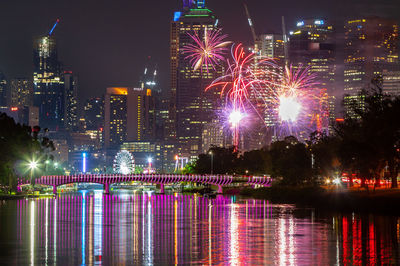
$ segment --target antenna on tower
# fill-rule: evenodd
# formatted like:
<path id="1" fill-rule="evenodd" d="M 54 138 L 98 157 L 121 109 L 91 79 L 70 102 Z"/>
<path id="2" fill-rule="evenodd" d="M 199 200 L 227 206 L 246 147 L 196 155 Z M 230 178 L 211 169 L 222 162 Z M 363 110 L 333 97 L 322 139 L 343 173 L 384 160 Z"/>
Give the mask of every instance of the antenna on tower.
<path id="1" fill-rule="evenodd" d="M 51 36 L 53 32 L 60 20 L 58 18 L 55 23 L 49 32 L 49 36 Z"/>

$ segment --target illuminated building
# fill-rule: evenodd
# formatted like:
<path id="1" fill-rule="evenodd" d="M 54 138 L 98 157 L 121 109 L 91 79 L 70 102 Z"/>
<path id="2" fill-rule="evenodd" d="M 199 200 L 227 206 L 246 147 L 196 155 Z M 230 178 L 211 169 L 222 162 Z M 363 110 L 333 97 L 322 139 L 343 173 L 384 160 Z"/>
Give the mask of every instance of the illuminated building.
<path id="1" fill-rule="evenodd" d="M 8 95 L 7 86 L 7 81 L 3 73 L 1 71 L 0 74 L 0 106 L 7 106 L 7 99 Z"/>
<path id="2" fill-rule="evenodd" d="M 353 112 L 352 106 L 355 105 L 362 109 L 363 105 L 362 96 L 358 94 L 364 89 L 371 88 L 371 81 L 376 78 L 382 77 L 384 71 L 391 71 L 395 70 L 399 62 L 398 58 L 399 54 L 398 45 L 399 38 L 398 33 L 398 25 L 396 21 L 377 17 L 368 17 L 349 20 L 345 24 L 344 71 L 344 89 L 345 95 L 344 100 L 346 115 L 353 117 L 357 116 Z"/>
<path id="3" fill-rule="evenodd" d="M 183 10 L 179 12 L 175 12 L 173 21 L 171 22 L 170 43 L 171 95 L 169 113 L 168 134 L 169 140 L 177 139 L 187 157 L 197 156 L 201 150 L 201 144 L 202 130 L 204 125 L 211 121 L 217 108 L 216 101 L 219 99 L 217 91 L 204 92 L 204 89 L 218 76 L 222 75 L 222 67 L 218 66 L 216 70 L 207 70 L 205 66 L 195 71 L 189 61 L 184 57 L 188 56 L 182 53 L 182 48 L 191 43 L 195 43 L 188 34 L 196 31 L 202 39 L 206 28 L 210 30 L 218 28 L 218 19 L 216 19 L 212 11 L 205 7 L 205 1 L 196 0 L 198 1 L 183 1 Z"/>
<path id="4" fill-rule="evenodd" d="M 97 130 L 101 128 L 103 128 L 104 122 L 104 99 L 99 97 L 95 98 L 91 98 L 87 100 L 84 106 L 84 117 L 86 125 L 86 129 L 91 130 Z"/>
<path id="5" fill-rule="evenodd" d="M 384 94 L 395 96 L 399 96 L 400 94 L 400 70 L 394 71 L 390 71 L 384 70 L 383 73 L 383 83 L 382 85 Z"/>
<path id="6" fill-rule="evenodd" d="M 202 148 L 201 152 L 203 153 L 207 153 L 209 149 L 213 146 L 222 147 L 224 147 L 225 141 L 225 135 L 223 131 L 223 128 L 218 120 L 213 120 L 212 122 L 205 125 L 204 125 L 202 133 Z"/>
<path id="7" fill-rule="evenodd" d="M 258 49 L 261 56 L 264 56 L 269 58 L 273 58 L 276 64 L 280 66 L 283 66 L 285 60 L 283 35 L 275 34 L 263 34 L 259 36 L 259 40 Z"/>
<path id="8" fill-rule="evenodd" d="M 15 107 L 32 106 L 33 102 L 33 97 L 32 99 L 33 91 L 33 86 L 32 81 L 26 78 L 15 78 L 17 79 L 12 79 L 10 82 L 10 96 L 11 101 L 10 102 L 10 106 Z"/>
<path id="9" fill-rule="evenodd" d="M 59 163 L 63 163 L 68 162 L 69 158 L 69 149 L 68 144 L 66 140 L 58 139 L 54 139 L 53 142 L 55 150 L 52 152 L 51 153 L 54 157 L 54 161 L 58 162 Z"/>
<path id="10" fill-rule="evenodd" d="M 69 130 L 75 130 L 78 125 L 78 118 L 77 109 L 78 105 L 77 101 L 78 97 L 78 81 L 77 77 L 73 75 L 71 71 L 64 71 L 64 85 L 65 93 L 64 91 L 65 98 L 64 103 L 65 101 L 64 120 L 65 124 L 65 128 Z"/>
<path id="11" fill-rule="evenodd" d="M 40 127 L 55 129 L 64 126 L 64 85 L 60 62 L 58 61 L 57 52 L 56 41 L 54 37 L 50 35 L 46 35 L 35 39 L 34 44 L 34 52 L 33 56 L 34 70 L 33 76 L 34 90 L 34 105 L 39 107 Z"/>
<path id="12" fill-rule="evenodd" d="M 149 89 L 151 90 L 154 107 L 149 109 L 149 118 L 155 119 L 154 138 L 149 140 L 164 140 L 165 134 L 165 126 L 168 119 L 168 101 L 166 101 L 159 85 L 158 78 L 158 71 L 157 64 L 153 61 L 151 57 L 149 56 L 144 70 L 140 79 L 140 87 L 145 90 Z"/>
<path id="13" fill-rule="evenodd" d="M 124 142 L 121 146 L 121 150 L 126 150 L 128 151 L 134 156 L 136 165 L 140 167 L 144 168 L 147 166 L 148 162 L 148 158 L 155 158 L 155 162 L 154 164 L 157 168 L 158 166 L 158 158 L 156 158 L 156 154 L 155 153 L 156 147 L 155 143 L 151 142 L 143 141 L 127 141 L 129 142 Z"/>
<path id="14" fill-rule="evenodd" d="M 335 31 L 332 25 L 329 21 L 321 19 L 308 19 L 296 22 L 296 29 L 290 32 L 289 51 L 289 60 L 294 68 L 303 67 L 308 67 L 310 74 L 316 75 L 316 80 L 318 84 L 315 85 L 315 94 L 317 99 L 320 95 L 324 95 L 319 105 L 323 109 L 315 109 L 313 114 L 310 117 L 310 121 L 314 126 L 316 130 L 328 130 L 328 125 L 335 120 L 336 91 L 335 84 L 337 75 L 336 64 L 336 52 Z"/>
<path id="15" fill-rule="evenodd" d="M 265 58 L 269 58 L 273 59 L 277 67 L 273 68 L 266 64 L 262 64 L 258 66 L 264 68 L 267 72 L 264 73 L 276 73 L 277 75 L 270 75 L 262 78 L 274 81 L 274 79 L 276 83 L 280 83 L 276 78 L 282 75 L 285 64 L 285 45 L 283 35 L 275 34 L 263 34 L 258 36 L 258 42 L 257 46 L 259 55 Z M 259 114 L 263 114 L 264 122 L 265 125 L 269 131 L 272 131 L 277 124 L 279 118 L 277 112 L 273 112 L 270 108 L 265 107 L 270 104 L 275 100 L 269 94 L 268 90 L 262 91 L 261 89 L 258 96 L 257 94 L 254 98 L 261 97 L 261 99 L 257 99 L 254 103 L 258 108 Z M 260 129 L 252 133 L 258 136 L 252 136 L 249 141 L 253 141 L 254 139 L 258 139 L 259 145 L 251 145 L 249 146 L 255 149 L 260 148 L 268 141 L 266 137 L 266 132 L 264 132 L 263 127 L 259 127 Z"/>
<path id="16" fill-rule="evenodd" d="M 155 121 L 153 116 L 154 112 L 154 108 L 152 96 L 150 89 L 118 87 L 112 87 L 106 89 L 104 115 L 105 119 L 104 130 L 104 139 L 106 148 L 117 148 L 125 141 L 141 141 L 153 138 L 154 136 L 154 125 Z M 149 112 L 152 108 L 153 112 Z"/>

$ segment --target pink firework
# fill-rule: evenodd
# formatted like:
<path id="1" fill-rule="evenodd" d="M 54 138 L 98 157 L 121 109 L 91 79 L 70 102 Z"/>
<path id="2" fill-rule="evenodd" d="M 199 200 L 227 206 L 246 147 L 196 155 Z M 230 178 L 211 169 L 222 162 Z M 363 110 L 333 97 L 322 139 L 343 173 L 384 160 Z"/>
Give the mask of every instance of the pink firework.
<path id="1" fill-rule="evenodd" d="M 270 81 L 262 79 L 266 71 L 258 67 L 262 64 L 273 65 L 270 59 L 262 59 L 258 57 L 253 53 L 246 54 L 241 43 L 237 45 L 232 47 L 232 63 L 227 59 L 228 67 L 227 73 L 224 76 L 220 77 L 210 84 L 206 89 L 207 91 L 213 88 L 216 88 L 220 90 L 221 97 L 226 96 L 226 104 L 230 110 L 229 121 L 231 125 L 233 134 L 233 144 L 237 150 L 239 143 L 239 131 L 240 123 L 246 116 L 247 110 L 251 105 L 251 108 L 255 109 L 250 100 L 250 96 L 258 93 L 259 89 L 271 86 Z"/>
<path id="2" fill-rule="evenodd" d="M 190 61 L 194 70 L 195 71 L 199 69 L 204 65 L 208 72 L 210 67 L 215 70 L 215 66 L 224 60 L 224 55 L 228 49 L 225 47 L 231 43 L 231 42 L 223 40 L 228 36 L 226 35 L 221 35 L 221 30 L 209 30 L 206 28 L 204 28 L 204 36 L 200 37 L 198 33 L 194 31 L 194 34 L 188 34 L 194 42 L 187 45 L 183 47 L 183 53 L 188 55 L 184 58 Z"/>
<path id="3" fill-rule="evenodd" d="M 323 127 L 326 127 L 328 112 L 328 96 L 325 89 L 318 88 L 319 83 L 316 80 L 316 75 L 310 72 L 309 68 L 304 68 L 300 65 L 297 69 L 291 66 L 290 67 L 286 67 L 280 83 L 273 96 L 274 102 L 268 107 L 279 115 L 280 127 L 281 130 L 285 130 L 285 126 L 290 131 L 288 133 L 297 135 L 293 128 L 306 134 L 313 130 L 312 124 L 316 124 L 316 130 L 321 131 Z"/>

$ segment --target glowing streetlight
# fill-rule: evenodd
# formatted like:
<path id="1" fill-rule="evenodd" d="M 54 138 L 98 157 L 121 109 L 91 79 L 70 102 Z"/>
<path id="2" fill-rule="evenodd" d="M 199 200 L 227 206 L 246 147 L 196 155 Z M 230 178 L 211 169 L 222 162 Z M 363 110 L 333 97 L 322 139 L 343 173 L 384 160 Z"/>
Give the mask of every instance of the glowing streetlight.
<path id="1" fill-rule="evenodd" d="M 148 160 L 148 172 L 150 175 L 151 171 L 152 164 L 153 158 L 152 157 L 148 157 L 147 162 Z"/>
<path id="2" fill-rule="evenodd" d="M 211 176 L 213 173 L 213 152 L 211 151 L 209 151 L 209 153 L 211 156 Z"/>
<path id="3" fill-rule="evenodd" d="M 29 162 L 28 165 L 28 166 L 30 170 L 30 182 L 32 185 L 33 174 L 34 170 L 38 168 L 38 164 L 39 165 L 37 161 L 33 160 Z"/>

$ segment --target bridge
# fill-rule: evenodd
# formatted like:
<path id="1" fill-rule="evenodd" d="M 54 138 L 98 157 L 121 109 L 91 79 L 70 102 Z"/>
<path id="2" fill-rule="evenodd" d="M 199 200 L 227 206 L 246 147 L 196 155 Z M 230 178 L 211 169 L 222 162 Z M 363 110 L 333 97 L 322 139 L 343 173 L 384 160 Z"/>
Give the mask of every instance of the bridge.
<path id="1" fill-rule="evenodd" d="M 46 176 L 36 179 L 35 183 L 43 185 L 52 186 L 54 194 L 57 194 L 57 187 L 61 185 L 76 183 L 95 183 L 104 185 L 105 194 L 109 194 L 110 185 L 118 183 L 136 181 L 145 183 L 158 184 L 160 185 L 160 192 L 164 194 L 164 185 L 168 184 L 184 182 L 188 182 L 214 185 L 218 187 L 218 193 L 222 193 L 222 188 L 233 183 L 245 183 L 249 185 L 270 186 L 272 181 L 269 177 L 261 176 L 240 176 L 240 177 L 228 175 L 191 175 L 169 174 L 130 174 L 126 175 L 118 174 L 82 174 L 78 175 Z"/>

